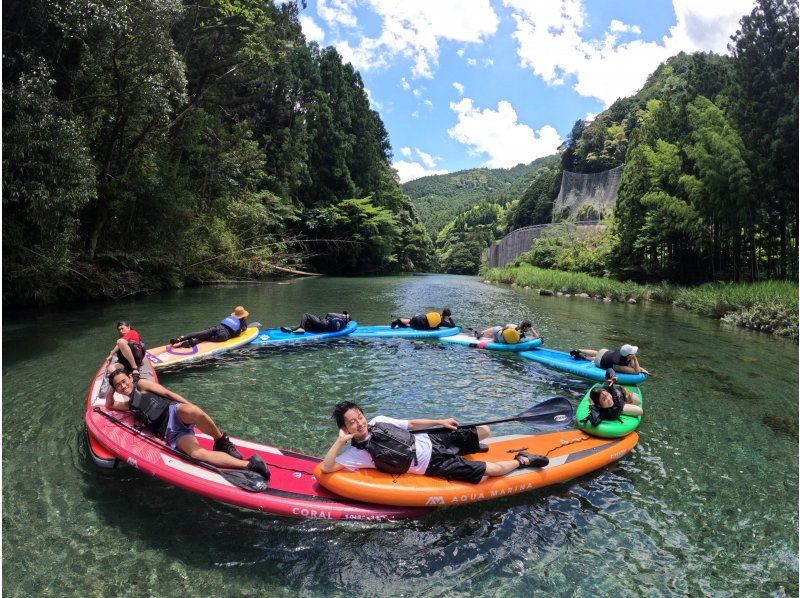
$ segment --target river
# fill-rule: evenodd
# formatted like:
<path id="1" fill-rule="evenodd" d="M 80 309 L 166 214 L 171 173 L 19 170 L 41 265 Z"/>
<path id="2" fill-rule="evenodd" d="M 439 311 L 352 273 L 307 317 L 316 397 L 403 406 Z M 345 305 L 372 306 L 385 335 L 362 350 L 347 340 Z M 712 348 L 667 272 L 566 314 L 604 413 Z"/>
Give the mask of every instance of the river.
<path id="1" fill-rule="evenodd" d="M 798 595 L 798 347 L 794 342 L 727 326 L 669 306 L 610 304 L 579 298 L 547 297 L 470 277 L 432 275 L 370 278 L 320 278 L 277 284 L 206 286 L 120 301 L 3 312 L 3 596 L 212 595 L 494 595 Z M 232 508 L 171 487 L 130 468 L 102 472 L 89 459 L 82 439 L 84 406 L 90 380 L 113 344 L 117 319 L 129 319 L 151 347 L 170 337 L 214 323 L 241 303 L 255 319 L 272 327 L 297 322 L 302 311 L 318 313 L 348 309 L 361 324 L 389 323 L 391 315 L 412 315 L 432 307 L 451 306 L 455 321 L 478 327 L 530 318 L 551 349 L 614 347 L 627 342 L 640 346 L 641 364 L 657 374 L 643 385 L 645 408 L 639 444 L 628 457 L 606 469 L 562 485 L 511 498 L 439 510 L 421 519 L 383 524 L 288 519 Z M 231 435 L 321 455 L 336 436 L 329 408 L 344 397 L 360 403 L 368 415 L 456 417 L 466 422 L 516 413 L 544 397 L 566 394 L 577 402 L 589 383 L 512 355 L 495 354 L 428 341 L 343 339 L 315 346 L 241 349 L 216 360 L 161 374 L 161 383 L 201 405 Z M 495 428 L 497 435 L 526 431 L 519 423 Z"/>

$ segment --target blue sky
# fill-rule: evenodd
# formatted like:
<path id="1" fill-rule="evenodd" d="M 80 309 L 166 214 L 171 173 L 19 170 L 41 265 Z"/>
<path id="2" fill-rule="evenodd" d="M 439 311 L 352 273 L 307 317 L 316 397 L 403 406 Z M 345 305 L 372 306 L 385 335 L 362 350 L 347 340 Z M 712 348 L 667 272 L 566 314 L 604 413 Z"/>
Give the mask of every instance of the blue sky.
<path id="1" fill-rule="evenodd" d="M 310 0 L 300 18 L 306 38 L 323 46 L 334 46 L 361 74 L 373 107 L 383 118 L 393 149 L 393 162 L 402 182 L 423 176 L 479 167 L 506 168 L 554 153 L 577 119 L 590 119 L 617 99 L 635 93 L 658 64 L 681 51 L 711 51 L 727 54 L 726 46 L 740 18 L 754 7 L 751 0 Z"/>

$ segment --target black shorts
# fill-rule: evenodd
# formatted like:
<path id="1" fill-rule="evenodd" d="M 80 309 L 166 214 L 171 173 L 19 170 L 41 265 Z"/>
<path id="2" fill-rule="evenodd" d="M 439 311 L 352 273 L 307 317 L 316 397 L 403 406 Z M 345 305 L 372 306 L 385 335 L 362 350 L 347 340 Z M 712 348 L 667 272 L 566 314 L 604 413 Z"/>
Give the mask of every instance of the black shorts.
<path id="1" fill-rule="evenodd" d="M 432 452 L 431 459 L 425 474 L 432 477 L 439 477 L 449 480 L 462 481 L 475 484 L 479 482 L 485 474 L 486 466 L 485 461 L 476 461 L 464 459 L 461 455 L 479 452 L 479 440 L 476 428 L 472 427 L 463 429 L 443 432 L 429 433 L 432 445 Z"/>
<path id="2" fill-rule="evenodd" d="M 413 329 L 422 330 L 431 330 L 426 315 L 416 315 L 410 319 L 410 325 Z"/>

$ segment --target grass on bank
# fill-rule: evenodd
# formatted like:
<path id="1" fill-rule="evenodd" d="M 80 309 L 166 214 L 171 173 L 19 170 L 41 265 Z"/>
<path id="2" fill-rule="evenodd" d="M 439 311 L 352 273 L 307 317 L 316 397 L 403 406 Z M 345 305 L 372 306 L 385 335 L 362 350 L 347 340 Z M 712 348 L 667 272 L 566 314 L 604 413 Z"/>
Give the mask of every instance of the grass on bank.
<path id="1" fill-rule="evenodd" d="M 663 283 L 656 285 L 634 283 L 593 276 L 586 274 L 542 269 L 526 264 L 514 267 L 489 269 L 483 275 L 488 280 L 549 291 L 573 294 L 586 293 L 592 296 L 600 296 L 623 302 L 632 299 L 637 301 L 648 300 L 666 303 L 673 303 L 677 306 L 744 327 L 798 339 L 798 284 L 786 281 L 769 281 L 750 284 L 717 282 L 704 284 L 696 287 L 679 287 Z"/>

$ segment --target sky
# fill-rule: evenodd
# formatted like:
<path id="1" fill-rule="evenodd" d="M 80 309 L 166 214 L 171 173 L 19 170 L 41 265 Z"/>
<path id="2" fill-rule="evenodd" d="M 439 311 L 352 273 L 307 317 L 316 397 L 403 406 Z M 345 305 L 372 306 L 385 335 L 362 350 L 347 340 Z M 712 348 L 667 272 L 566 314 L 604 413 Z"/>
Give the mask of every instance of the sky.
<path id="1" fill-rule="evenodd" d="M 578 119 L 590 120 L 620 97 L 634 95 L 658 65 L 679 52 L 709 51 L 724 54 L 741 17 L 753 10 L 754 0 L 308 0 L 299 17 L 307 40 L 333 47 L 360 72 L 373 109 L 379 112 L 389 134 L 393 152 L 392 163 L 403 183 L 420 177 L 478 167 L 507 168 L 555 153 Z"/>

